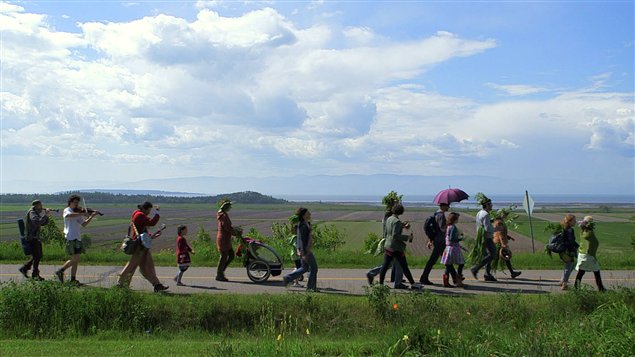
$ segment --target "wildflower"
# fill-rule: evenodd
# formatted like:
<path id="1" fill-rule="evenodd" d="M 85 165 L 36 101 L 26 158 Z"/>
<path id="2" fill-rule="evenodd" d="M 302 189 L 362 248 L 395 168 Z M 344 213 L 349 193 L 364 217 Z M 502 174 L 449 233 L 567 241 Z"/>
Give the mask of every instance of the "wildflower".
<path id="1" fill-rule="evenodd" d="M 308 328 L 306 330 L 306 334 L 309 335 L 310 335 L 310 332 Z"/>
<path id="2" fill-rule="evenodd" d="M 393 310 L 396 311 L 398 310 L 398 305 L 399 304 L 395 303 L 393 305 Z"/>
<path id="3" fill-rule="evenodd" d="M 409 336 L 408 335 L 404 335 L 402 339 L 402 341 L 406 342 L 406 344 L 409 340 Z"/>
<path id="4" fill-rule="evenodd" d="M 279 334 L 276 340 L 279 341 L 281 341 L 283 338 L 282 334 Z"/>

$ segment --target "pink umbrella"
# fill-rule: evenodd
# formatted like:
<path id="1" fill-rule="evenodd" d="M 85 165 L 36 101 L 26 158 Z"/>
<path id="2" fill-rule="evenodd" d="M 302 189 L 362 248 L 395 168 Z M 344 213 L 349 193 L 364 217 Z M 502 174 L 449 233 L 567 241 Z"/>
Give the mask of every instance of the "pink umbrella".
<path id="1" fill-rule="evenodd" d="M 463 191 L 459 189 L 455 188 L 451 188 L 440 191 L 434 198 L 433 202 L 437 204 L 445 203 L 449 204 L 453 202 L 460 202 L 461 200 L 468 199 L 469 195 Z"/>

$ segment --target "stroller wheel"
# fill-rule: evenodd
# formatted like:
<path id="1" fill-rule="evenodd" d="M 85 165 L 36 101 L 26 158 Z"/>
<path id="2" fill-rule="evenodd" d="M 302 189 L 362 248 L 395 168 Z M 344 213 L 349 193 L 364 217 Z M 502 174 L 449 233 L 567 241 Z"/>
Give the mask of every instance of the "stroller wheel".
<path id="1" fill-rule="evenodd" d="M 249 262 L 247 266 L 247 272 L 249 279 L 256 283 L 264 282 L 270 277 L 271 273 L 271 269 L 268 263 L 264 261 L 260 260 L 254 260 Z"/>

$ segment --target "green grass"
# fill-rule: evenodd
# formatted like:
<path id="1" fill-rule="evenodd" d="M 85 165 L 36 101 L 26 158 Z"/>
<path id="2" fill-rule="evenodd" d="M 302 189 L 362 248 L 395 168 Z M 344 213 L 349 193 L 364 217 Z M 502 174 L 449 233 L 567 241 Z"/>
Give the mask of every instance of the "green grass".
<path id="1" fill-rule="evenodd" d="M 346 243 L 342 248 L 346 250 L 352 250 L 350 251 L 360 250 L 363 246 L 364 241 L 368 236 L 369 233 L 381 233 L 381 222 L 373 221 L 325 221 L 320 224 L 327 225 L 334 225 L 346 235 Z"/>
<path id="2" fill-rule="evenodd" d="M 426 293 L 390 294 L 388 289 L 376 286 L 365 296 L 347 296 L 323 294 L 243 295 L 213 294 L 173 295 L 134 292 L 123 289 L 76 288 L 51 282 L 28 282 L 20 284 L 9 283 L 0 286 L 0 355 L 208 355 L 212 356 L 281 355 L 316 356 L 387 355 L 489 356 L 496 355 L 564 356 L 575 355 L 635 355 L 635 289 L 624 289 L 601 293 L 589 290 L 572 291 L 564 294 L 529 295 L 499 294 L 493 302 L 491 295 L 449 297 Z"/>

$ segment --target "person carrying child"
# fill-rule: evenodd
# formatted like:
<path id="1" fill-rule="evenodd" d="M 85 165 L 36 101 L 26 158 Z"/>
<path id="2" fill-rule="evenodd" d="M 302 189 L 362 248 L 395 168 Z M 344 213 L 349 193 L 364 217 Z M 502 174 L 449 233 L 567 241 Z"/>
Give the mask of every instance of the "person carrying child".
<path id="1" fill-rule="evenodd" d="M 176 250 L 177 264 L 179 271 L 175 277 L 174 280 L 177 286 L 185 286 L 181 280 L 185 271 L 187 271 L 190 266 L 191 262 L 190 254 L 195 254 L 191 247 L 187 244 L 186 237 L 188 232 L 188 228 L 184 225 L 180 225 L 177 229 Z"/>

